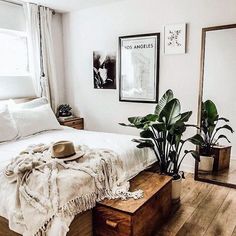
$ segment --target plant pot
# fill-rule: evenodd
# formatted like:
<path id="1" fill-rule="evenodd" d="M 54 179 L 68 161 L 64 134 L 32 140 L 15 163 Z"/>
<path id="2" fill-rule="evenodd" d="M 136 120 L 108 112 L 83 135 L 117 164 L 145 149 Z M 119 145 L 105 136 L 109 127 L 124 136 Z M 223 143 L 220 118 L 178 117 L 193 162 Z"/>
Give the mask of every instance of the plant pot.
<path id="1" fill-rule="evenodd" d="M 213 169 L 214 159 L 212 156 L 200 156 L 200 158 L 199 169 L 198 167 L 199 171 L 207 173 L 212 172 Z"/>
<path id="2" fill-rule="evenodd" d="M 182 181 L 182 177 L 178 178 L 180 179 L 174 180 L 173 178 L 172 183 L 172 201 L 175 202 L 179 202 L 180 200 L 181 191 Z"/>

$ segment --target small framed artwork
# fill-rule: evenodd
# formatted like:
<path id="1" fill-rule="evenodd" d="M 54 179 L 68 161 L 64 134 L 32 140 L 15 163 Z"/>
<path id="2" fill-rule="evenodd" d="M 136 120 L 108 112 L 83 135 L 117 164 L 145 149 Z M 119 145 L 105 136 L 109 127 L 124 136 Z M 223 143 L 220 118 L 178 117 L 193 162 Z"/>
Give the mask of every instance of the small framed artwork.
<path id="1" fill-rule="evenodd" d="M 116 52 L 115 52 L 93 51 L 93 74 L 94 88 L 97 89 L 116 89 Z"/>
<path id="2" fill-rule="evenodd" d="M 170 25 L 165 26 L 165 54 L 185 54 L 186 52 L 186 36 L 187 26 L 184 22 L 184 24 L 180 24 Z"/>
<path id="3" fill-rule="evenodd" d="M 159 79 L 159 64 L 160 42 L 160 33 L 154 33 L 152 34 L 147 34 L 127 36 L 119 37 L 119 93 L 119 101 L 130 102 L 156 103 L 158 101 Z"/>

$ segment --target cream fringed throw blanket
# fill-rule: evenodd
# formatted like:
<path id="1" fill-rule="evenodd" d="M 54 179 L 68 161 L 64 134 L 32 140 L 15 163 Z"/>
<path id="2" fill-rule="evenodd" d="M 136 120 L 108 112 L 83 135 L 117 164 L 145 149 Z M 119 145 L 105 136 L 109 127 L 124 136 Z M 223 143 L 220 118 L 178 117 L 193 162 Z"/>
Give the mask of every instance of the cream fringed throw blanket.
<path id="1" fill-rule="evenodd" d="M 92 150 L 86 147 L 79 147 L 86 152 L 84 156 L 76 161 L 66 163 L 59 160 L 52 159 L 49 146 L 41 144 L 36 146 L 31 146 L 17 157 L 6 167 L 5 174 L 6 178 L 1 175 L 0 182 L 8 180 L 11 184 L 15 186 L 15 203 L 15 211 L 14 215 L 9 217 L 15 224 L 19 224 L 24 227 L 25 231 L 24 235 L 35 235 L 39 236 L 46 235 L 54 219 L 58 217 L 66 220 L 68 216 L 74 216 L 83 211 L 90 209 L 95 206 L 96 202 L 106 198 L 119 198 L 126 199 L 131 197 L 136 198 L 142 197 L 142 191 L 137 191 L 132 193 L 128 191 L 129 187 L 129 182 L 121 183 L 120 178 L 122 171 L 122 163 L 116 153 L 109 150 L 101 149 L 96 149 Z"/>

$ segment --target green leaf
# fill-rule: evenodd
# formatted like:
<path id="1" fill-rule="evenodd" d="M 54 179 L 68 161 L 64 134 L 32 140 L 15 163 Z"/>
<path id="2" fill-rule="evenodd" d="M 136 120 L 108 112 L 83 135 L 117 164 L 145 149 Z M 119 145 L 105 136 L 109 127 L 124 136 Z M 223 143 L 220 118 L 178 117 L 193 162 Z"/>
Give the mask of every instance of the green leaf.
<path id="1" fill-rule="evenodd" d="M 220 139 L 226 139 L 230 144 L 230 140 L 224 135 L 219 135 L 219 136 L 215 142 L 215 143 Z"/>
<path id="2" fill-rule="evenodd" d="M 122 123 L 119 123 L 119 125 L 127 127 L 136 127 L 134 125 Z"/>
<path id="3" fill-rule="evenodd" d="M 181 108 L 180 103 L 178 99 L 173 99 L 169 102 L 168 102 L 162 110 L 159 117 L 159 121 L 163 121 L 165 122 L 167 126 L 175 123 L 181 117 L 180 114 L 180 110 Z"/>
<path id="4" fill-rule="evenodd" d="M 199 145 L 200 146 L 204 144 L 204 140 L 200 134 L 197 134 L 192 137 L 186 140 L 189 141 L 195 145 Z"/>
<path id="5" fill-rule="evenodd" d="M 186 128 L 185 124 L 180 120 L 178 121 L 171 126 L 170 125 L 171 129 L 170 127 L 170 133 L 173 135 L 181 135 L 185 132 Z"/>
<path id="6" fill-rule="evenodd" d="M 155 114 L 159 116 L 162 110 L 168 102 L 172 100 L 174 96 L 173 93 L 173 91 L 169 89 L 170 90 L 167 90 L 158 103 L 155 109 Z"/>
<path id="7" fill-rule="evenodd" d="M 198 152 L 194 150 L 191 150 L 187 152 L 190 153 L 191 153 L 193 157 L 196 161 L 200 162 L 200 157 Z"/>
<path id="8" fill-rule="evenodd" d="M 226 129 L 230 131 L 232 134 L 234 132 L 232 128 L 228 125 L 223 125 L 225 126 L 219 127 L 217 128 L 216 131 L 217 132 L 222 129 Z"/>
<path id="9" fill-rule="evenodd" d="M 136 146 L 139 148 L 146 148 L 144 147 L 154 148 L 154 145 L 152 141 L 150 140 L 136 139 L 131 140 L 134 142 L 140 143 Z"/>
<path id="10" fill-rule="evenodd" d="M 166 129 L 166 127 L 164 123 L 154 123 L 156 124 L 152 124 L 152 127 L 159 132 L 165 131 Z"/>
<path id="11" fill-rule="evenodd" d="M 143 117 L 137 116 L 139 117 L 129 117 L 128 120 L 131 124 L 136 124 L 140 122 L 142 118 Z"/>
<path id="12" fill-rule="evenodd" d="M 226 122 L 230 122 L 229 121 L 227 118 L 221 117 L 219 118 L 218 119 L 218 120 L 222 120 Z"/>
<path id="13" fill-rule="evenodd" d="M 158 116 L 155 114 L 149 114 L 143 118 L 147 120 L 145 121 L 154 122 L 157 120 Z"/>
<path id="14" fill-rule="evenodd" d="M 217 118 L 218 120 L 218 112 L 216 106 L 211 100 L 208 100 L 203 103 L 203 107 L 206 113 L 208 119 L 212 121 L 216 120 Z"/>
<path id="15" fill-rule="evenodd" d="M 137 117 L 129 117 L 128 120 L 131 124 L 135 126 L 136 128 L 141 129 L 143 128 L 145 124 L 144 119 L 144 118 L 139 116 Z"/>
<path id="16" fill-rule="evenodd" d="M 192 111 L 187 111 L 189 112 L 185 112 L 181 114 L 181 116 L 180 120 L 183 122 L 187 122 L 191 116 L 192 115 Z"/>
<path id="17" fill-rule="evenodd" d="M 154 135 L 152 131 L 148 129 L 143 131 L 140 133 L 140 136 L 143 138 L 152 138 L 153 140 L 154 136 Z"/>

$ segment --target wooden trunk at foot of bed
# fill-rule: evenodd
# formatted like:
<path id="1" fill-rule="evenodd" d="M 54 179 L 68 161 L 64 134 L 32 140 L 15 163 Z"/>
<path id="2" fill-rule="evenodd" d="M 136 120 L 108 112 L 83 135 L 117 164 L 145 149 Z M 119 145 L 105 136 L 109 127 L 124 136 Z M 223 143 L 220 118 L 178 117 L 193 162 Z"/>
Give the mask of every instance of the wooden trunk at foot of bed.
<path id="1" fill-rule="evenodd" d="M 76 216 L 69 228 L 70 228 L 69 233 L 68 231 L 67 236 L 92 236 L 92 211 L 90 210 L 87 211 L 82 213 Z M 8 220 L 2 217 L 0 217 L 0 236 L 20 236 L 20 234 L 18 234 L 10 230 L 8 226 Z"/>

